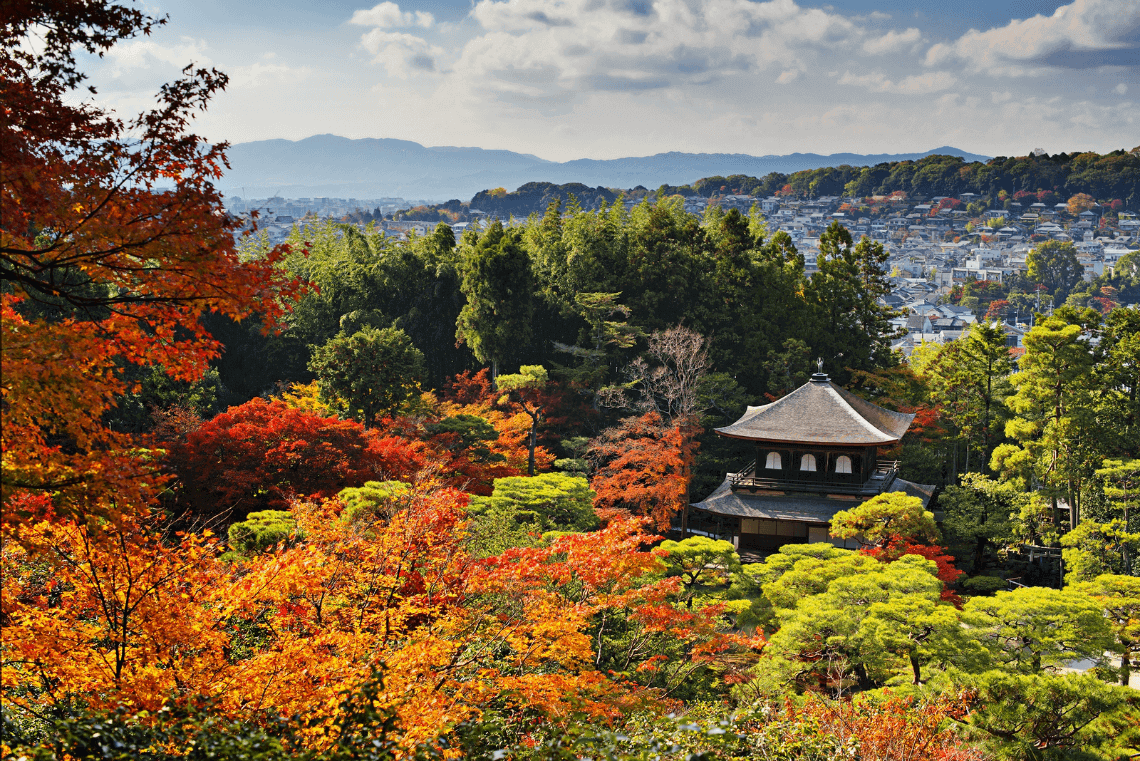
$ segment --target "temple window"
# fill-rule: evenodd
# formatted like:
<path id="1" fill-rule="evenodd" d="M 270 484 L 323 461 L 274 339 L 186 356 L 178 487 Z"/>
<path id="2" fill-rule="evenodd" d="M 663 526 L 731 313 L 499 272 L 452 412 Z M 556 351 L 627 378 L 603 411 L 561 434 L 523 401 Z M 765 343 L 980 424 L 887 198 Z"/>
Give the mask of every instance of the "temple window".
<path id="1" fill-rule="evenodd" d="M 852 462 L 850 457 L 846 456 L 839 456 L 836 461 L 835 466 L 835 472 L 838 474 L 852 474 Z"/>
<path id="2" fill-rule="evenodd" d="M 801 459 L 800 471 L 815 472 L 817 469 L 815 456 L 811 454 L 804 454 Z"/>
<path id="3" fill-rule="evenodd" d="M 782 469 L 782 459 L 780 453 L 776 452 L 769 452 L 767 455 L 765 467 L 767 469 L 771 469 L 778 470 Z"/>

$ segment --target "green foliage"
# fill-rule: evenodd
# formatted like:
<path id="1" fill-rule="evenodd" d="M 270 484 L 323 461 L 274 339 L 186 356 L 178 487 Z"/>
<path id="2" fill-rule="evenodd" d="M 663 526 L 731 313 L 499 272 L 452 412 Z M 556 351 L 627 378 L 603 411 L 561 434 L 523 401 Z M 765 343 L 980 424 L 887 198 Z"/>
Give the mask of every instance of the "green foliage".
<path id="1" fill-rule="evenodd" d="M 1013 366 L 1006 343 L 1005 333 L 999 324 L 980 322 L 971 326 L 961 339 L 944 345 L 938 351 L 936 358 L 924 368 L 923 375 L 928 380 L 930 399 L 939 404 L 945 418 L 953 424 L 967 444 L 967 453 L 973 447 L 976 460 L 983 469 L 988 465 L 992 449 L 1003 437 L 1008 411 L 1004 403 L 1012 391 L 1008 378 Z M 970 471 L 970 462 L 968 457 L 965 470 Z"/>
<path id="2" fill-rule="evenodd" d="M 397 756 L 397 745 L 390 738 L 396 728 L 395 718 L 382 699 L 382 682 L 377 671 L 354 690 L 346 691 L 332 714 L 309 726 L 291 718 L 269 715 L 254 721 L 228 719 L 213 711 L 209 700 L 191 700 L 181 704 L 169 704 L 152 713 L 120 709 L 106 714 L 78 711 L 50 722 L 50 730 L 40 738 L 13 737 L 6 719 L 0 737 L 10 757 L 41 761 L 211 761 L 215 759 L 240 759 L 252 761 L 393 761 Z M 424 759 L 428 754 L 427 749 L 417 749 L 411 757 Z"/>
<path id="3" fill-rule="evenodd" d="M 952 550 L 962 563 L 963 569 L 973 574 L 1000 562 L 996 552 L 1014 541 L 1017 529 L 1016 520 L 1028 502 L 1026 495 L 1012 484 L 999 482 L 977 473 L 963 475 L 959 486 L 949 485 L 939 497 L 939 504 L 944 514 L 942 529 Z"/>
<path id="4" fill-rule="evenodd" d="M 397 481 L 386 481 L 382 482 L 368 481 L 363 486 L 344 488 L 337 496 L 345 506 L 340 518 L 347 523 L 366 523 L 378 519 L 385 520 L 404 506 L 411 493 L 411 488 L 408 484 Z"/>
<path id="5" fill-rule="evenodd" d="M 1029 279 L 1046 287 L 1053 296 L 1056 302 L 1063 302 L 1075 285 L 1082 280 L 1083 268 L 1078 261 L 1076 248 L 1072 242 L 1049 240 L 1038 245 L 1031 250 L 1026 258 Z"/>
<path id="6" fill-rule="evenodd" d="M 277 545 L 288 545 L 303 539 L 303 533 L 298 531 L 296 521 L 289 511 L 273 510 L 251 512 L 244 521 L 232 524 L 228 530 L 229 545 L 232 551 L 243 557 L 249 557 L 265 551 Z"/>
<path id="7" fill-rule="evenodd" d="M 1066 583 L 1071 584 L 1092 580 L 1101 575 L 1125 573 L 1130 560 L 1140 554 L 1140 533 L 1126 531 L 1122 520 L 1116 519 L 1103 524 L 1090 520 L 1081 521 L 1078 527 L 1062 536 L 1060 542 L 1064 549 L 1062 553 L 1066 570 Z"/>
<path id="8" fill-rule="evenodd" d="M 414 346 L 406 333 L 399 329 L 366 327 L 350 335 L 341 333 L 313 351 L 309 367 L 316 375 L 323 395 L 331 402 L 343 406 L 349 417 L 361 421 L 367 426 L 374 424 L 378 418 L 395 413 L 419 395 L 424 368 L 423 354 Z"/>
<path id="9" fill-rule="evenodd" d="M 994 661 L 1008 671 L 1026 674 L 1040 674 L 1045 668 L 1059 666 L 1081 659 L 1100 660 L 1113 641 L 1112 634 L 1104 618 L 1101 606 L 1079 592 L 1038 587 L 1024 587 L 1008 592 L 998 592 L 992 597 L 973 597 L 965 603 L 963 618 L 973 638 L 988 649 Z"/>
<path id="10" fill-rule="evenodd" d="M 1140 709 L 1140 696 L 1134 691 L 1105 684 L 1091 675 L 1013 674 L 1000 671 L 989 671 L 970 677 L 957 676 L 958 683 L 977 691 L 978 708 L 969 715 L 968 726 L 976 735 L 986 739 L 998 758 L 1012 761 L 1071 758 L 1065 751 L 1087 751 L 1090 755 L 1076 758 L 1119 758 L 1126 748 L 1135 748 L 1139 739 L 1134 721 L 1130 728 L 1123 720 Z M 1091 755 L 1094 749 L 1101 754 Z"/>
<path id="11" fill-rule="evenodd" d="M 1020 371 L 1012 376 L 1012 381 L 1017 390 L 1007 403 L 1015 414 L 1007 423 L 1005 434 L 1018 443 L 995 447 L 992 466 L 1007 479 L 1019 479 L 1023 489 L 1034 479 L 1043 484 L 1045 494 L 1053 499 L 1064 496 L 1070 507 L 1070 526 L 1076 526 L 1082 482 L 1092 476 L 1090 465 L 1096 450 L 1092 391 L 1094 356 L 1085 336 L 1086 329 L 1099 325 L 1099 316 L 1092 312 L 1078 313 L 1063 309 L 1052 316 L 1039 321 L 1024 339 L 1026 351 L 1020 362 Z"/>
<path id="12" fill-rule="evenodd" d="M 659 547 L 668 553 L 665 560 L 669 575 L 679 576 L 684 587 L 686 604 L 690 609 L 698 589 L 729 584 L 730 576 L 741 569 L 740 560 L 732 543 L 701 536 L 697 536 L 678 541 L 666 540 Z"/>
<path id="13" fill-rule="evenodd" d="M 1127 686 L 1134 666 L 1140 658 L 1140 578 L 1132 576 L 1103 575 L 1075 587 L 1081 593 L 1086 594 L 1101 607 L 1116 639 L 1114 650 L 1120 654 L 1119 677 L 1121 686 Z"/>
<path id="14" fill-rule="evenodd" d="M 847 553 L 824 559 L 803 557 L 775 581 L 763 585 L 764 595 L 772 601 L 779 626 L 755 670 L 756 680 L 744 690 L 776 695 L 790 686 L 799 689 L 871 689 L 899 676 L 916 684 L 922 681 L 924 665 L 973 662 L 983 655 L 962 631 L 955 608 L 940 601 L 942 586 L 935 563 L 911 554 L 886 565 L 860 554 Z"/>
<path id="15" fill-rule="evenodd" d="M 467 343 L 477 360 L 494 364 L 496 376 L 498 364 L 516 353 L 531 337 L 535 286 L 529 258 L 516 229 L 506 230 L 496 220 L 471 249 L 464 248 L 459 266 L 462 277 L 462 292 L 467 297 L 456 324 L 456 339 Z"/>
<path id="16" fill-rule="evenodd" d="M 598 528 L 599 521 L 593 509 L 594 493 L 585 478 L 561 473 L 546 473 L 531 477 L 508 477 L 495 480 L 492 495 L 488 497 L 474 496 L 470 504 L 472 545 L 476 553 L 484 556 L 498 554 L 509 547 L 533 545 L 538 536 L 549 531 L 588 531 Z"/>
<path id="17" fill-rule="evenodd" d="M 499 440 L 499 433 L 489 422 L 478 416 L 464 413 L 454 416 L 445 417 L 436 423 L 426 425 L 425 429 L 432 435 L 454 433 L 458 438 L 458 445 L 454 450 L 465 452 L 472 461 L 482 463 L 500 462 L 505 460 L 504 455 L 493 453 L 486 444 Z"/>
<path id="18" fill-rule="evenodd" d="M 548 381 L 548 375 L 546 369 L 541 366 L 523 365 L 518 374 L 506 374 L 498 376 L 496 383 L 499 389 L 504 392 L 520 391 L 538 389 L 542 388 Z"/>
<path id="19" fill-rule="evenodd" d="M 837 512 L 831 521 L 831 535 L 840 538 L 856 538 L 862 545 L 881 546 L 892 538 L 908 539 L 923 543 L 931 543 L 937 541 L 939 537 L 933 514 L 925 510 L 921 499 L 907 495 L 902 492 L 887 492 L 876 496 L 851 509 Z"/>

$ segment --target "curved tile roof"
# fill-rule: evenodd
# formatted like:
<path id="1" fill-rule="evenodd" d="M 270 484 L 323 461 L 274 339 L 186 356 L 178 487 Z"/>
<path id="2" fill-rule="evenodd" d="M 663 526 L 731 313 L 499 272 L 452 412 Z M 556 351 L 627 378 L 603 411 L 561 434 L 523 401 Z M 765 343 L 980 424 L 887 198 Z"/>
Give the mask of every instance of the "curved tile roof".
<path id="1" fill-rule="evenodd" d="M 793 392 L 771 404 L 748 408 L 744 415 L 731 425 L 714 430 L 723 436 L 764 442 L 867 446 L 893 444 L 903 437 L 915 415 L 894 412 L 862 399 L 830 382 L 826 375 L 815 374 L 811 380 Z"/>
<path id="2" fill-rule="evenodd" d="M 865 498 L 847 499 L 833 499 L 821 494 L 751 494 L 733 492 L 729 477 L 718 488 L 701 502 L 692 503 L 691 507 L 719 515 L 768 519 L 802 521 L 812 523 L 829 523 L 837 511 L 850 509 L 864 502 Z M 886 492 L 903 492 L 922 500 L 924 508 L 929 509 L 936 487 L 932 485 L 917 484 L 897 478 Z"/>

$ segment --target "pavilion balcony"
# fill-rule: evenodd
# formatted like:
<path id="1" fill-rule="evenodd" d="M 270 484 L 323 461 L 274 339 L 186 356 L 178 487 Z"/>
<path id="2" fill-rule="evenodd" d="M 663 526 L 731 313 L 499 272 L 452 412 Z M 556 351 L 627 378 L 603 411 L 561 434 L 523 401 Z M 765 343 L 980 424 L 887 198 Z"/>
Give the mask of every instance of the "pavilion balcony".
<path id="1" fill-rule="evenodd" d="M 776 475 L 758 475 L 756 461 L 752 461 L 737 473 L 729 474 L 729 483 L 734 492 L 762 494 L 766 491 L 781 492 L 811 492 L 871 496 L 881 493 L 889 488 L 898 474 L 899 461 L 879 461 L 864 482 L 854 481 L 850 475 L 810 472 L 781 472 Z"/>

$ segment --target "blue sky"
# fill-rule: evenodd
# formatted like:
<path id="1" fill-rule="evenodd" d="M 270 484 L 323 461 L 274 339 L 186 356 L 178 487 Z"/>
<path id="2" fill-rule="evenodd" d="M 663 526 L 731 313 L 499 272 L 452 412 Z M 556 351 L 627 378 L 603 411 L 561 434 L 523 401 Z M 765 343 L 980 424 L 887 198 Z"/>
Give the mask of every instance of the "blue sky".
<path id="1" fill-rule="evenodd" d="M 189 62 L 213 65 L 231 74 L 231 86 L 200 119 L 197 128 L 211 139 L 235 142 L 333 133 L 352 137 L 395 137 L 427 144 L 505 148 L 557 160 L 645 155 L 665 151 L 765 153 L 904 152 L 949 145 L 989 155 L 1023 155 L 1031 150 L 1110 150 L 1140 144 L 1140 0 L 896 2 L 857 0 L 820 5 L 783 0 L 480 0 L 476 2 L 388 0 L 256 3 L 243 0 L 149 0 L 144 7 L 171 20 L 150 38 L 123 42 L 90 68 L 102 102 L 125 112 L 149 103 L 158 84 Z"/>

